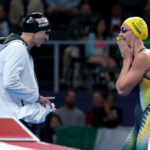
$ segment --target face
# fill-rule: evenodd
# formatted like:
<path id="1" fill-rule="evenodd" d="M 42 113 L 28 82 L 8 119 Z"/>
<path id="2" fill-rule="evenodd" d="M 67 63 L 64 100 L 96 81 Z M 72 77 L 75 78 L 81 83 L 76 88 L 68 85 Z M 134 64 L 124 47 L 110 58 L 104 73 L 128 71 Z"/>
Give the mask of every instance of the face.
<path id="1" fill-rule="evenodd" d="M 57 127 L 61 126 L 61 125 L 57 117 L 53 117 L 50 122 L 50 127 L 54 128 Z"/>
<path id="2" fill-rule="evenodd" d="M 104 20 L 100 20 L 97 26 L 97 31 L 98 33 L 102 33 L 105 32 L 106 27 L 105 22 Z"/>
<path id="3" fill-rule="evenodd" d="M 95 107 L 99 107 L 103 106 L 104 102 L 104 100 L 101 94 L 102 93 L 96 92 L 94 93 L 93 94 L 93 102 Z"/>
<path id="4" fill-rule="evenodd" d="M 43 44 L 47 39 L 48 41 L 49 37 L 50 30 L 46 30 L 44 31 L 40 31 L 36 33 L 35 32 L 34 38 L 34 42 L 35 46 L 40 47 L 42 43 Z"/>
<path id="5" fill-rule="evenodd" d="M 91 13 L 91 9 L 89 5 L 87 4 L 83 4 L 80 9 L 80 14 L 83 16 L 89 16 Z"/>
<path id="6" fill-rule="evenodd" d="M 132 30 L 127 24 L 123 23 L 120 29 L 119 37 L 120 36 L 122 39 L 123 37 L 123 41 L 124 39 L 126 43 L 129 47 L 130 45 L 132 40 L 134 40 L 135 36 L 133 32 L 132 31 Z"/>
<path id="7" fill-rule="evenodd" d="M 106 101 L 107 105 L 112 106 L 113 106 L 114 102 L 114 95 L 113 94 L 109 94 Z"/>
<path id="8" fill-rule="evenodd" d="M 112 7 L 112 14 L 113 16 L 118 18 L 119 17 L 121 16 L 122 10 L 121 6 L 118 4 Z"/>
<path id="9" fill-rule="evenodd" d="M 68 92 L 66 96 L 66 102 L 68 106 L 73 107 L 75 105 L 76 99 L 76 93 L 72 91 L 68 91 Z"/>

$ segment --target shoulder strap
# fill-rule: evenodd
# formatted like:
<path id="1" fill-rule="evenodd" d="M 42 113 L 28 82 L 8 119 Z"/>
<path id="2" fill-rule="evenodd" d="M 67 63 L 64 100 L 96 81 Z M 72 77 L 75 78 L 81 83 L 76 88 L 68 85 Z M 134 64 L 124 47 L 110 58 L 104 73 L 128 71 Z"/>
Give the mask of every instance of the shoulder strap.
<path id="1" fill-rule="evenodd" d="M 143 48 L 138 51 L 141 52 L 146 48 Z"/>

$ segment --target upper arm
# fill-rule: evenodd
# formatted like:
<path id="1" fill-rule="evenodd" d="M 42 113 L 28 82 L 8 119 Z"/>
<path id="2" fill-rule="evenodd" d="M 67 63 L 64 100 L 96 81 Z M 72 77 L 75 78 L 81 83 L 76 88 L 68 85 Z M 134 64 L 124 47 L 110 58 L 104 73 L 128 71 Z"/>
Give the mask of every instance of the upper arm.
<path id="1" fill-rule="evenodd" d="M 137 54 L 132 63 L 132 65 L 129 71 L 126 75 L 123 82 L 124 86 L 123 86 L 126 94 L 130 93 L 130 92 L 140 81 L 147 70 L 149 66 L 148 65 L 148 59 L 149 59 L 147 55 L 144 53 L 141 53 Z"/>
<path id="2" fill-rule="evenodd" d="M 8 45 L 6 49 L 4 50 L 3 57 L 3 79 L 4 81 L 9 80 L 14 80 L 12 79 L 18 80 L 20 75 L 23 70 L 27 59 L 27 55 L 28 55 L 26 50 L 24 46 L 25 45 L 23 45 L 19 43 L 19 44 L 14 43 L 9 45 Z"/>

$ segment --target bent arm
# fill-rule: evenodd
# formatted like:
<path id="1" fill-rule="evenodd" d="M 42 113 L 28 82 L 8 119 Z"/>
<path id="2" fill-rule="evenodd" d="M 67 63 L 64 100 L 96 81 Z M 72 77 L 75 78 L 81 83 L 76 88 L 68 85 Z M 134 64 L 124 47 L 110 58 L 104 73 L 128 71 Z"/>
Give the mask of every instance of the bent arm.
<path id="1" fill-rule="evenodd" d="M 141 53 L 137 54 L 132 63 L 132 59 L 130 57 L 128 58 L 124 58 L 123 62 L 123 66 L 119 77 L 116 83 L 116 88 L 119 94 L 122 95 L 128 95 L 131 91 L 140 81 L 144 74 L 148 68 L 148 56 L 144 53 Z"/>

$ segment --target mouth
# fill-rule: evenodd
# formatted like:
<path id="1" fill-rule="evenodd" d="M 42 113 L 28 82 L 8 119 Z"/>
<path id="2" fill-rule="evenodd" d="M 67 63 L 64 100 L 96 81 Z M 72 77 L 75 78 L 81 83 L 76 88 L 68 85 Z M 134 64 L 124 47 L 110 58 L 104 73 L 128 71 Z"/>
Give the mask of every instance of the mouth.
<path id="1" fill-rule="evenodd" d="M 118 36 L 116 37 L 117 41 L 121 40 L 121 39 L 126 41 L 126 38 L 121 36 Z"/>
<path id="2" fill-rule="evenodd" d="M 116 38 L 118 42 L 121 38 L 122 40 L 122 37 L 121 36 L 117 36 Z"/>

